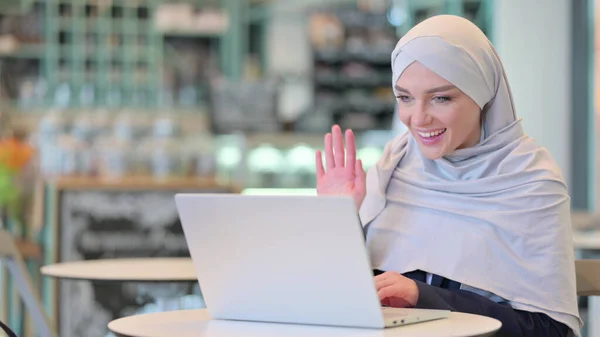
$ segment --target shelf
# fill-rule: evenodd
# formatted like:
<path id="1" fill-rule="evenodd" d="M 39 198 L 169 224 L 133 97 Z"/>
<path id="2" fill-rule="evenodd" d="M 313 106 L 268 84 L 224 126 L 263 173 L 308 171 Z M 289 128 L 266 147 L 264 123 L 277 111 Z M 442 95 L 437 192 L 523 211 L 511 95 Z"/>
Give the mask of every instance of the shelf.
<path id="1" fill-rule="evenodd" d="M 165 37 L 179 37 L 200 38 L 219 38 L 223 36 L 225 32 L 194 31 L 174 30 L 170 30 L 168 31 L 159 31 L 158 33 Z"/>
<path id="2" fill-rule="evenodd" d="M 387 87 L 391 85 L 390 75 L 386 74 L 380 74 L 369 76 L 357 76 L 339 75 L 333 74 L 324 76 L 316 74 L 315 79 L 315 83 L 319 86 L 339 90 L 345 90 L 355 88 L 367 88 L 371 89 L 375 87 Z"/>
<path id="3" fill-rule="evenodd" d="M 366 48 L 362 51 L 352 51 L 331 49 L 329 50 L 315 50 L 314 55 L 315 61 L 329 63 L 334 63 L 354 61 L 386 65 L 391 63 L 390 57 L 392 50 L 377 50 Z"/>
<path id="4" fill-rule="evenodd" d="M 96 87 L 96 97 L 105 97 L 112 91 L 117 90 L 120 97 L 122 106 L 137 106 L 138 102 L 131 93 L 144 90 L 150 96 L 148 102 L 153 102 L 162 79 L 162 68 L 160 62 L 163 52 L 163 37 L 154 30 L 153 20 L 156 1 L 142 0 L 112 0 L 105 2 L 94 0 L 46 0 L 43 8 L 44 16 L 45 37 L 47 41 L 47 56 L 44 60 L 44 76 L 50 79 L 65 78 L 74 89 L 88 83 Z"/>
<path id="5" fill-rule="evenodd" d="M 23 45 L 19 47 L 13 51 L 0 51 L 0 58 L 4 58 L 27 59 L 39 59 L 43 57 L 45 52 L 44 45 Z"/>
<path id="6" fill-rule="evenodd" d="M 148 32 L 154 27 L 151 20 L 145 19 L 104 18 L 100 19 L 96 18 L 85 18 L 83 17 L 75 19 L 58 16 L 53 16 L 50 19 L 59 21 L 58 26 L 60 32 L 79 32 L 80 26 L 85 27 L 85 33 L 108 35 L 118 34 L 119 35 L 137 35 L 144 36 L 149 34 Z M 138 22 L 130 22 L 133 20 Z M 83 32 L 78 34 L 84 34 Z M 83 20 L 80 22 L 76 21 Z"/>
<path id="7" fill-rule="evenodd" d="M 132 98 L 131 91 L 144 90 L 150 96 L 145 107 L 154 108 L 164 103 L 158 97 L 178 96 L 170 92 L 181 92 L 181 83 L 171 83 L 168 79 L 179 76 L 186 71 L 171 63 L 175 58 L 167 54 L 172 44 L 185 49 L 182 53 L 190 52 L 189 46 L 193 45 L 193 51 L 199 57 L 211 58 L 225 76 L 241 77 L 244 56 L 247 52 L 243 46 L 246 42 L 244 12 L 247 7 L 244 0 L 223 0 L 214 10 L 194 0 L 192 6 L 197 8 L 190 12 L 190 19 L 158 20 L 163 5 L 170 0 L 31 0 L 34 6 L 33 16 L 43 45 L 15 50 L 16 43 L 4 43 L 6 52 L 0 52 L 0 60 L 11 59 L 24 59 L 39 60 L 38 76 L 47 83 L 47 90 L 37 104 L 57 105 L 56 89 L 61 79 L 67 80 L 76 93 L 85 83 L 96 87 L 96 97 L 105 97 L 116 92 L 122 100 L 108 103 L 101 100 L 97 104 L 117 104 L 123 107 L 139 107 L 138 100 Z M 115 67 L 121 85 L 114 87 L 110 80 Z M 18 100 L 22 90 L 18 89 L 3 101 Z M 195 84 L 205 81 L 204 73 L 199 71 L 194 79 Z M 205 104 L 206 97 L 197 97 L 193 104 Z M 72 100 L 57 104 L 74 104 Z M 144 77 L 137 76 L 143 71 Z M 24 2 L 30 0 L 13 0 Z"/>
<path id="8" fill-rule="evenodd" d="M 144 0 L 114 0 L 110 1 L 103 2 L 98 0 L 97 3 L 108 3 L 110 7 L 133 8 L 147 8 L 152 5 L 147 5 L 148 1 Z M 33 0 L 33 2 L 40 4 L 61 5 L 72 5 L 74 0 Z M 105 7 L 103 6 L 91 3 L 84 3 L 82 4 L 94 7 Z"/>
<path id="9" fill-rule="evenodd" d="M 157 179 L 150 176 L 129 176 L 114 179 L 93 177 L 61 177 L 53 181 L 49 181 L 53 186 L 59 190 L 96 190 L 100 189 L 135 190 L 145 189 L 164 190 L 190 190 L 203 189 L 230 188 L 232 192 L 238 191 L 238 188 L 233 186 L 227 186 L 220 184 L 213 178 L 199 178 L 201 177 L 188 178 L 176 177 L 164 179 Z"/>

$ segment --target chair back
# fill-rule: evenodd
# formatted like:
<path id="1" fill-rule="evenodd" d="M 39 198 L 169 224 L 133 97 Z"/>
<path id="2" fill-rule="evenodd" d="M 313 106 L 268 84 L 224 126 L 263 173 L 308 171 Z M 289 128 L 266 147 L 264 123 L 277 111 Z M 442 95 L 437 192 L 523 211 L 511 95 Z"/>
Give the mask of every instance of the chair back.
<path id="1" fill-rule="evenodd" d="M 581 259 L 576 261 L 576 274 L 577 292 L 578 296 L 600 296 L 600 259 Z"/>
<path id="2" fill-rule="evenodd" d="M 11 276 L 16 287 L 23 301 L 31 316 L 39 337 L 56 337 L 57 333 L 44 309 L 39 295 L 34 287 L 27 268 L 11 234 L 0 228 L 0 258 L 4 261 L 7 268 L 9 276 Z M 4 330 L 9 337 L 17 337 L 6 325 L 1 324 L 0 329 Z"/>
<path id="3" fill-rule="evenodd" d="M 7 336 L 8 337 L 18 337 L 12 330 L 1 321 L 0 322 L 0 329 L 2 329 Z"/>

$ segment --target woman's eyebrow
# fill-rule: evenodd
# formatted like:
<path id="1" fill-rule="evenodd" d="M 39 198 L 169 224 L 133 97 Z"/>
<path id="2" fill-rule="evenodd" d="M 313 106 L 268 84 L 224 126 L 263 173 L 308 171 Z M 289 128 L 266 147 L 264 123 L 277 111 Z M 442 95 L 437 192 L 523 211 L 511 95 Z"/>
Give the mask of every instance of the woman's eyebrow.
<path id="1" fill-rule="evenodd" d="M 406 89 L 396 85 L 395 86 L 396 91 L 401 92 L 403 92 L 409 94 L 411 93 Z"/>
<path id="2" fill-rule="evenodd" d="M 445 86 L 441 86 L 429 89 L 428 91 L 427 89 L 427 93 L 442 92 L 457 88 L 453 85 L 443 85 Z"/>
<path id="3" fill-rule="evenodd" d="M 442 92 L 445 91 L 451 90 L 456 88 L 456 86 L 452 85 L 445 85 L 443 86 L 435 87 L 427 90 L 426 93 Z M 395 87 L 396 91 L 405 93 L 410 94 L 410 92 L 409 90 L 396 85 Z"/>

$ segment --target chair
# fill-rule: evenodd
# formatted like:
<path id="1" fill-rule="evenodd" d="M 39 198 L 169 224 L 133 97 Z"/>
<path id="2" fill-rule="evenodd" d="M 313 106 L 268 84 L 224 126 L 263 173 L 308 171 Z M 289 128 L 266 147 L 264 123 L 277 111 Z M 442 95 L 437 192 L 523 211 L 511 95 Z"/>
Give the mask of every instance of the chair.
<path id="1" fill-rule="evenodd" d="M 8 337 L 18 337 L 10 328 L 0 321 L 0 329 L 2 329 L 7 336 Z"/>
<path id="2" fill-rule="evenodd" d="M 4 230 L 0 230 L 0 256 L 6 263 L 9 273 L 15 281 L 15 284 L 21 296 L 26 307 L 31 315 L 39 337 L 58 337 L 51 324 L 49 319 L 42 306 L 41 301 L 33 286 L 22 257 L 18 249 L 12 236 Z"/>
<path id="3" fill-rule="evenodd" d="M 577 295 L 585 297 L 600 296 L 600 259 L 579 259 L 575 261 L 576 269 L 576 283 Z M 586 322 L 587 328 L 586 328 L 588 336 L 598 336 L 598 332 L 600 327 L 596 321 L 597 313 L 600 308 L 597 303 L 598 299 L 590 299 L 588 301 L 588 311 L 587 316 L 590 321 Z"/>
<path id="4" fill-rule="evenodd" d="M 600 296 L 600 259 L 581 259 L 576 261 L 576 274 L 577 292 L 578 296 Z"/>

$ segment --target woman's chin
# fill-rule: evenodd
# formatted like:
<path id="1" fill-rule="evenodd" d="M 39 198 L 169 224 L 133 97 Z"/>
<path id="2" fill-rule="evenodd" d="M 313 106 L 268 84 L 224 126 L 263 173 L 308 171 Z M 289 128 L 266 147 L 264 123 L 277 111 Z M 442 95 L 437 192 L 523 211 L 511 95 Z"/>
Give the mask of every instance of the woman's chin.
<path id="1" fill-rule="evenodd" d="M 443 154 L 439 153 L 432 154 L 426 153 L 424 153 L 424 156 L 428 159 L 432 160 L 436 160 L 442 158 L 443 156 Z"/>
<path id="2" fill-rule="evenodd" d="M 441 158 L 445 155 L 444 146 L 437 147 L 425 146 L 421 144 L 420 145 L 420 150 L 424 156 L 428 159 L 432 160 L 436 160 Z"/>

